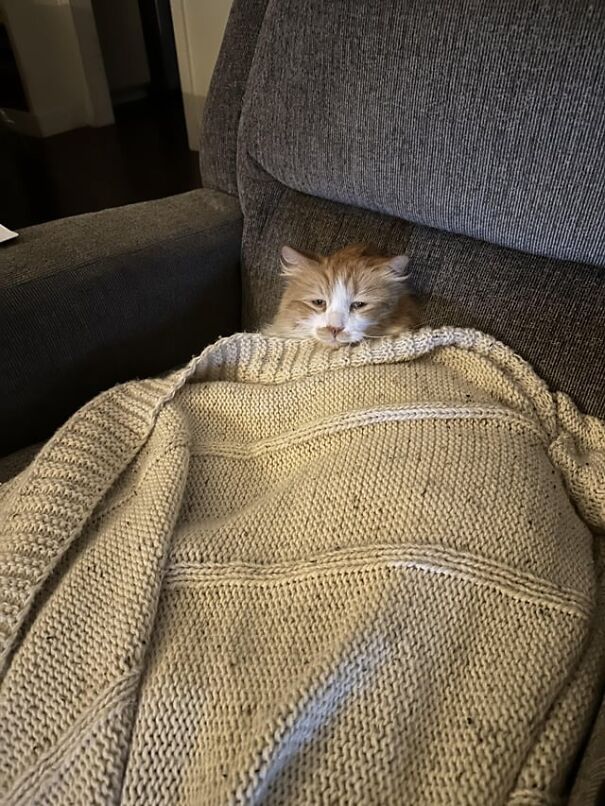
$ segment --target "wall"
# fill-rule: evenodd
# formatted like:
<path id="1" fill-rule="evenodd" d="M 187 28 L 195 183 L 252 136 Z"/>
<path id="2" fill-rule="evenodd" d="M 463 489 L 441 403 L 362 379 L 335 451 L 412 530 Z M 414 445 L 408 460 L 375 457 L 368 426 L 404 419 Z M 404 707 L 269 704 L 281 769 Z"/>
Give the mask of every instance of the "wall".
<path id="1" fill-rule="evenodd" d="M 27 133 L 48 136 L 83 126 L 101 126 L 113 123 L 113 114 L 90 0 L 0 0 L 0 4 L 8 29 L 30 108 L 30 114 L 16 115 L 10 110 L 5 110 L 3 116 L 6 122 Z"/>
<path id="2" fill-rule="evenodd" d="M 171 0 L 171 4 L 181 83 L 190 149 L 198 150 L 200 117 L 223 35 L 232 0 Z"/>
<path id="3" fill-rule="evenodd" d="M 107 79 L 112 96 L 147 85 L 150 79 L 140 14 L 137 0 L 92 0 L 99 38 L 107 75 Z"/>

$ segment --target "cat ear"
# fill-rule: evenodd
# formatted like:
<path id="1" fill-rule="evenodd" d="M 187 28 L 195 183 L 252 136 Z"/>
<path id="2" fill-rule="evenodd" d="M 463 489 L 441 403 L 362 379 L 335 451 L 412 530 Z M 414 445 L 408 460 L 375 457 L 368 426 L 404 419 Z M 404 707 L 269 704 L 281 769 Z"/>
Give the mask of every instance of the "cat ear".
<path id="1" fill-rule="evenodd" d="M 280 255 L 280 262 L 283 276 L 292 276 L 297 274 L 302 270 L 313 267 L 316 263 L 312 258 L 301 253 L 289 246 L 286 245 L 282 247 Z"/>
<path id="2" fill-rule="evenodd" d="M 388 259 L 386 265 L 391 272 L 400 280 L 402 281 L 406 280 L 409 276 L 406 272 L 410 258 L 406 255 L 398 255 Z"/>

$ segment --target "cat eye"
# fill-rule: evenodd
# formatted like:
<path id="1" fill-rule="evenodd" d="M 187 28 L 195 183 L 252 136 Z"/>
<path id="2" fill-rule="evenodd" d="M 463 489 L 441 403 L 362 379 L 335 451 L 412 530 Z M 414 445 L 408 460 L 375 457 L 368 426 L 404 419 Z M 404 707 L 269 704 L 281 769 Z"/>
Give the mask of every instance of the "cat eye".
<path id="1" fill-rule="evenodd" d="M 357 310 L 362 308 L 366 306 L 368 302 L 362 301 L 355 301 L 350 305 L 350 309 L 353 310 Z"/>
<path id="2" fill-rule="evenodd" d="M 311 299 L 311 303 L 314 307 L 323 308 L 325 305 L 325 300 L 321 299 L 313 299 L 312 301 Z"/>

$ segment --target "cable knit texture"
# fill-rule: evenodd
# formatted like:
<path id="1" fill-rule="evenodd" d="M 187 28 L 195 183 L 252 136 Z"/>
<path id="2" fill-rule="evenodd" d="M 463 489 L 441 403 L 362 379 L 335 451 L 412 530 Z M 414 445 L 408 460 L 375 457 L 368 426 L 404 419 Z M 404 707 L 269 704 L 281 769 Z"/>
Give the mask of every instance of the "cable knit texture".
<path id="1" fill-rule="evenodd" d="M 170 377 L 118 386 L 97 398 L 75 415 L 16 479 L 0 487 L 0 797 L 8 804 L 389 803 L 549 804 L 558 802 L 598 701 L 603 668 L 604 625 L 598 532 L 605 530 L 605 424 L 580 414 L 565 395 L 551 393 L 526 364 L 503 345 L 477 331 L 445 328 L 330 352 L 319 346 L 241 334 L 221 341 Z"/>

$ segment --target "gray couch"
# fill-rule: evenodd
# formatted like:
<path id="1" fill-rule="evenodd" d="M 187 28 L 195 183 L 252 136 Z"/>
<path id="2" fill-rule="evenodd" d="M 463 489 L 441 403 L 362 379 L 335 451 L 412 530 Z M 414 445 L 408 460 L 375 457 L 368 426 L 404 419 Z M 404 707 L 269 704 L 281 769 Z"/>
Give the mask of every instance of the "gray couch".
<path id="1" fill-rule="evenodd" d="M 568 392 L 586 412 L 605 417 L 605 4 L 588 0 L 445 0 L 429 4 L 402 0 L 235 0 L 205 110 L 200 156 L 203 189 L 182 196 L 34 227 L 0 251 L 1 384 L 1 455 L 44 438 L 79 405 L 105 386 L 131 377 L 160 372 L 184 360 L 220 334 L 257 327 L 275 311 L 279 293 L 277 250 L 283 242 L 305 249 L 329 250 L 352 241 L 366 241 L 389 253 L 408 251 L 414 287 L 425 298 L 428 323 L 469 325 L 496 335 L 528 360 L 552 387 Z M 575 803 L 597 802 L 600 743 L 596 737 L 588 748 L 574 792 Z"/>

